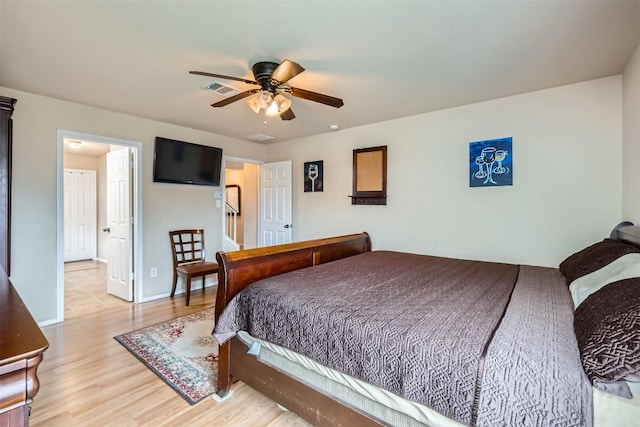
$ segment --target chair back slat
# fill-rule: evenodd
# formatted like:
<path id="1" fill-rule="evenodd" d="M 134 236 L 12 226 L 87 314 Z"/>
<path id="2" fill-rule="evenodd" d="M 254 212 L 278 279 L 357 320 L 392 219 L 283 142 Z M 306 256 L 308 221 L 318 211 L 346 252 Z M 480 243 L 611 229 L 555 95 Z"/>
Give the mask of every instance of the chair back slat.
<path id="1" fill-rule="evenodd" d="M 204 261 L 204 230 L 200 229 L 186 229 L 184 230 L 180 230 L 170 231 L 169 233 L 172 245 L 174 268 L 184 264 Z"/>

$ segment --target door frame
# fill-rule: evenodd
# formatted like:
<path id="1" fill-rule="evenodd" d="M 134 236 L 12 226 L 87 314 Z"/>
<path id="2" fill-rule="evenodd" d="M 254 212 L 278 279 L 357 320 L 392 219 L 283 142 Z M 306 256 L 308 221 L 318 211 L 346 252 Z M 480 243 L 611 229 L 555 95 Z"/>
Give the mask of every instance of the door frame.
<path id="1" fill-rule="evenodd" d="M 132 207 L 133 213 L 133 246 L 133 257 L 134 303 L 142 302 L 143 276 L 142 259 L 143 261 L 142 244 L 143 217 L 142 206 L 142 143 L 138 142 L 66 130 L 57 129 L 57 166 L 56 179 L 57 207 L 56 211 L 57 235 L 57 249 L 56 253 L 57 275 L 57 307 L 56 322 L 64 322 L 64 210 L 63 189 L 64 167 L 64 139 L 78 139 L 105 144 L 127 146 L 133 148 L 133 203 Z"/>

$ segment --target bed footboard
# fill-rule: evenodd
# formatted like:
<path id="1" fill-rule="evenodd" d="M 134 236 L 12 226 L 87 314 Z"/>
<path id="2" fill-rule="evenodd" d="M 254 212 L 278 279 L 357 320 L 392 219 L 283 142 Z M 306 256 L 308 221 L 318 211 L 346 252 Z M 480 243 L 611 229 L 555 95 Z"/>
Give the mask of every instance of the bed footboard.
<path id="1" fill-rule="evenodd" d="M 219 251 L 216 255 L 216 260 L 220 267 L 218 274 L 218 285 L 215 309 L 215 318 L 216 322 L 229 301 L 238 293 L 247 286 L 261 279 L 355 255 L 361 253 L 371 251 L 371 238 L 366 232 L 361 233 L 273 246 L 230 252 Z M 219 353 L 217 394 L 223 396 L 227 393 L 231 385 L 233 371 L 231 358 L 230 341 L 219 347 Z"/>

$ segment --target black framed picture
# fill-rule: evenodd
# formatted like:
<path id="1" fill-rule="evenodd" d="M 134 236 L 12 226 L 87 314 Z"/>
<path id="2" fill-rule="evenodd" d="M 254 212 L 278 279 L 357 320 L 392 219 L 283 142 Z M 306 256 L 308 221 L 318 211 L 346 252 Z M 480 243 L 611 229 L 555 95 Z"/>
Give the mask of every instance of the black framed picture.
<path id="1" fill-rule="evenodd" d="M 314 161 L 312 162 L 304 162 L 304 192 L 323 192 L 323 161 Z"/>

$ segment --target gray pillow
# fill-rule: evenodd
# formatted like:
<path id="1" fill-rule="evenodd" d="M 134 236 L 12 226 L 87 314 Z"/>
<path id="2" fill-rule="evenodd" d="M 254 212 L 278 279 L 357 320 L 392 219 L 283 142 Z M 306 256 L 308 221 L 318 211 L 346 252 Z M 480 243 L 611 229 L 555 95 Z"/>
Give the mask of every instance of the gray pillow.
<path id="1" fill-rule="evenodd" d="M 574 327 L 584 370 L 595 387 L 607 392 L 630 398 L 631 394 L 626 381 L 636 381 L 640 373 L 640 278 L 632 278 L 610 283 L 591 295 L 575 310 Z"/>
<path id="2" fill-rule="evenodd" d="M 567 257 L 559 266 L 560 270 L 566 278 L 568 285 L 576 279 L 599 269 L 611 263 L 620 257 L 629 253 L 640 253 L 640 248 L 624 241 L 607 238 Z"/>

